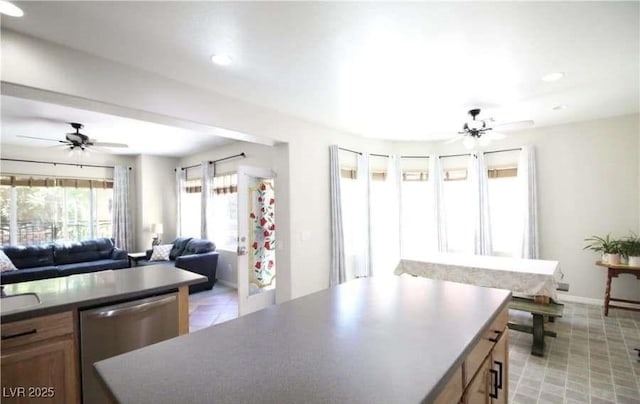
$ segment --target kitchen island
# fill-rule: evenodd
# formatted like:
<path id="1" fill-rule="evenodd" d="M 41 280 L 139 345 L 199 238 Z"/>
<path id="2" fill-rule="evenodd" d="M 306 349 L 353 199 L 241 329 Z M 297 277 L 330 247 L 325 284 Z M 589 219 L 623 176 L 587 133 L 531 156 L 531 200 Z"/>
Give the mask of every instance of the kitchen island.
<path id="1" fill-rule="evenodd" d="M 507 334 L 507 306 L 511 296 L 509 291 L 428 279 L 395 277 L 356 280 L 266 309 L 231 321 L 96 363 L 96 368 L 117 403 L 251 403 L 292 403 L 343 402 L 347 403 L 490 402 L 506 402 L 508 381 Z"/>
<path id="2" fill-rule="evenodd" d="M 206 281 L 205 277 L 179 269 L 160 265 L 106 271 L 7 285 L 3 289 L 1 320 L 2 340 L 2 402 L 27 402 L 35 399 L 47 402 L 74 403 L 87 396 L 87 391 L 81 391 L 80 374 L 86 375 L 82 383 L 92 375 L 84 371 L 88 368 L 93 374 L 92 363 L 83 364 L 86 348 L 91 344 L 95 346 L 108 345 L 118 339 L 119 328 L 125 328 L 129 331 L 127 344 L 141 344 L 149 341 L 147 329 L 136 333 L 137 325 L 147 321 L 149 310 L 160 310 L 160 303 L 164 305 L 164 313 L 170 312 L 173 336 L 188 333 L 188 285 Z M 82 327 L 83 312 L 90 314 L 103 325 L 98 335 L 93 335 Z M 25 304 L 15 305 L 15 301 L 21 297 L 33 297 Z M 154 328 L 167 322 L 162 319 L 154 324 Z M 110 325 L 118 324 L 118 330 Z"/>

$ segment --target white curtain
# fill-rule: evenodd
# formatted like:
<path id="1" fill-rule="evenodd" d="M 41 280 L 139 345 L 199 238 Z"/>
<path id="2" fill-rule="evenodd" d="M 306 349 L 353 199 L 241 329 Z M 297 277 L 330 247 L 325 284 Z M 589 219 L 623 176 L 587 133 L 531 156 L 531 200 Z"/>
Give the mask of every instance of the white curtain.
<path id="1" fill-rule="evenodd" d="M 212 228 L 211 221 L 213 209 L 214 185 L 215 169 L 215 165 L 204 160 L 201 164 L 201 239 L 210 239 L 210 232 Z"/>
<path id="2" fill-rule="evenodd" d="M 447 252 L 448 248 L 447 242 L 446 213 L 444 197 L 444 183 L 443 170 L 440 157 L 437 155 L 429 155 L 429 185 L 432 186 L 434 202 L 431 214 L 434 215 L 433 222 L 435 225 L 433 229 L 435 233 L 433 238 L 437 244 L 437 251 L 442 252 Z"/>
<path id="3" fill-rule="evenodd" d="M 128 251 L 133 251 L 133 219 L 131 215 L 130 186 L 130 169 L 125 166 L 114 166 L 113 203 L 112 233 L 115 246 Z"/>
<path id="4" fill-rule="evenodd" d="M 362 203 L 360 204 L 363 208 L 359 213 L 359 217 L 356 221 L 361 227 L 362 238 L 360 247 L 355 256 L 355 268 L 354 273 L 356 277 L 364 277 L 371 276 L 371 224 L 370 220 L 371 202 L 370 198 L 371 180 L 369 161 L 369 157 L 368 153 L 363 153 L 357 156 L 357 187 L 360 195 L 362 195 Z"/>
<path id="5" fill-rule="evenodd" d="M 344 242 L 344 233 L 342 217 L 341 192 L 341 173 L 339 161 L 339 149 L 337 145 L 331 145 L 329 149 L 330 153 L 330 195 L 331 217 L 331 240 L 332 242 L 330 274 L 330 286 L 335 286 L 347 280 L 346 272 Z"/>
<path id="6" fill-rule="evenodd" d="M 177 167 L 175 171 L 176 195 L 176 236 L 182 236 L 182 200 L 186 191 L 186 179 L 187 171 L 180 167 Z"/>
<path id="7" fill-rule="evenodd" d="M 478 255 L 492 255 L 491 224 L 489 206 L 488 183 L 488 172 L 483 152 L 478 152 L 469 157 L 468 181 L 470 181 L 472 200 L 471 208 L 474 210 L 474 252 Z"/>
<path id="8" fill-rule="evenodd" d="M 537 219 L 537 197 L 536 172 L 535 151 L 532 146 L 523 146 L 520 154 L 517 173 L 520 191 L 522 198 L 522 205 L 523 233 L 520 247 L 516 253 L 516 257 L 531 259 L 537 259 L 539 255 L 538 226 Z"/>

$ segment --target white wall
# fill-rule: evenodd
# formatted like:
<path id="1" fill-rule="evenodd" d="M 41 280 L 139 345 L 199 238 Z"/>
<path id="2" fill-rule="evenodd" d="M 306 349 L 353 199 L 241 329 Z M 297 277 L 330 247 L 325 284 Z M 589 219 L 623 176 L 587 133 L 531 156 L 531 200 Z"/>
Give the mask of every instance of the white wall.
<path id="1" fill-rule="evenodd" d="M 177 165 L 177 159 L 157 156 L 140 155 L 136 159 L 136 190 L 137 198 L 134 217 L 136 240 L 136 251 L 144 251 L 151 248 L 152 238 L 156 235 L 151 232 L 151 224 L 158 223 L 163 224 L 163 233 L 162 237 L 163 243 L 168 243 L 176 237 L 176 212 L 175 177 L 174 170 Z"/>
<path id="2" fill-rule="evenodd" d="M 536 146 L 539 201 L 539 235 L 542 258 L 559 260 L 566 279 L 570 284 L 570 295 L 602 301 L 604 293 L 606 269 L 595 266 L 594 262 L 598 257 L 592 252 L 583 250 L 585 236 L 610 234 L 617 236 L 625 236 L 631 231 L 638 233 L 640 216 L 639 153 L 639 138 L 640 128 L 637 114 L 529 130 L 511 136 L 489 146 L 487 150 L 507 149 L 527 144 Z M 453 154 L 464 153 L 465 149 L 458 144 L 396 142 L 392 147 L 393 152 L 401 155 L 437 153 L 442 154 Z M 637 300 L 640 295 L 640 284 L 632 275 L 622 275 L 612 283 L 613 293 L 618 297 Z"/>
<path id="3" fill-rule="evenodd" d="M 286 216 L 279 218 L 281 239 L 284 243 L 280 268 L 278 301 L 314 292 L 327 287 L 330 257 L 329 182 L 328 145 L 335 143 L 347 148 L 380 153 L 396 150 L 401 154 L 416 154 L 435 150 L 460 152 L 460 146 L 443 147 L 433 144 L 392 143 L 367 140 L 174 81 L 87 54 L 10 32 L 2 31 L 2 69 L 3 91 L 19 89 L 52 99 L 62 104 L 84 105 L 99 112 L 113 112 L 113 106 L 118 106 L 120 111 L 137 111 L 152 117 L 161 116 L 234 130 L 246 136 L 283 142 L 277 146 L 288 159 L 275 159 L 279 172 L 289 172 L 285 179 L 289 198 L 280 198 L 280 206 L 286 205 Z M 560 260 L 571 285 L 571 294 L 601 299 L 604 271 L 593 266 L 594 255 L 582 250 L 583 238 L 592 234 L 624 234 L 640 224 L 638 201 L 639 191 L 638 116 L 532 130 L 498 143 L 500 148 L 530 142 L 538 147 L 540 172 L 539 179 L 541 206 L 541 239 L 543 256 Z M 638 295 L 637 282 L 620 285 L 625 295 Z"/>
<path id="4" fill-rule="evenodd" d="M 361 146 L 360 138 L 263 108 L 181 83 L 118 63 L 8 31 L 2 30 L 2 70 L 3 92 L 15 96 L 28 96 L 62 104 L 85 108 L 100 112 L 116 113 L 135 118 L 167 117 L 171 120 L 233 130 L 247 139 L 272 140 L 287 143 L 276 146 L 289 161 L 277 159 L 275 168 L 281 173 L 288 171 L 284 188 L 289 191 L 289 198 L 280 198 L 281 211 L 286 216 L 279 218 L 280 227 L 279 238 L 283 244 L 277 300 L 281 301 L 318 291 L 328 286 L 330 255 L 329 211 L 328 146 L 334 142 L 349 147 Z M 311 237 L 302 240 L 303 232 Z"/>

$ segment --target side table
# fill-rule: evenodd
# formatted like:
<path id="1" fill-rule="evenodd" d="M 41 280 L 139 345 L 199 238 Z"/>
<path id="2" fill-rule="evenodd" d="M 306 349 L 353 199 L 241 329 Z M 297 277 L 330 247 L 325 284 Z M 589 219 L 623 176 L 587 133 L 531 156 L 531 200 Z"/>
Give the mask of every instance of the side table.
<path id="1" fill-rule="evenodd" d="M 616 278 L 621 274 L 630 274 L 635 275 L 637 279 L 640 279 L 640 267 L 635 267 L 627 265 L 617 265 L 605 263 L 597 260 L 596 265 L 607 268 L 607 277 L 604 302 L 604 313 L 606 317 L 608 314 L 609 308 L 614 308 L 635 311 L 640 311 L 640 308 L 612 305 L 609 303 L 612 301 L 628 303 L 640 305 L 640 301 L 615 298 L 611 297 L 611 286 L 612 278 Z"/>
<path id="2" fill-rule="evenodd" d="M 138 261 L 146 258 L 146 252 L 136 252 L 134 253 L 128 253 L 129 264 L 129 268 L 130 267 L 134 266 L 131 264 L 136 263 L 137 266 Z"/>

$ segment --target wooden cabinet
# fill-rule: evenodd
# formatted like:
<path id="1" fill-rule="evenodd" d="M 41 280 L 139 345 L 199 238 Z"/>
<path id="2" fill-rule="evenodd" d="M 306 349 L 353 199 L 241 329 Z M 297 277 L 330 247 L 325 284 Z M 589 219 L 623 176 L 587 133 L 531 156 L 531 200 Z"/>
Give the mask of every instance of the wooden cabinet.
<path id="1" fill-rule="evenodd" d="M 79 390 L 75 330 L 72 312 L 66 312 L 1 325 L 2 344 L 1 369 L 2 403 L 26 403 L 30 402 L 57 403 L 77 403 L 79 399 Z"/>
<path id="2" fill-rule="evenodd" d="M 459 367 L 456 371 L 440 394 L 438 396 L 434 402 L 434 404 L 441 404 L 458 403 L 462 395 L 463 389 L 462 367 Z"/>
<path id="3" fill-rule="evenodd" d="M 481 338 L 472 349 L 465 359 L 462 365 L 449 380 L 445 387 L 436 399 L 434 403 L 441 404 L 463 403 L 468 404 L 506 404 L 508 400 L 508 336 L 507 331 L 508 311 L 506 307 L 496 318 L 492 324 L 485 330 Z"/>
<path id="4" fill-rule="evenodd" d="M 508 401 L 508 334 L 506 328 L 492 351 L 491 359 L 492 363 L 491 367 L 494 372 L 493 376 L 495 381 L 494 390 L 494 395 L 492 398 L 492 403 L 499 404 L 506 404 Z"/>
<path id="5" fill-rule="evenodd" d="M 480 365 L 477 371 L 465 389 L 464 398 L 464 403 L 471 404 L 489 404 L 491 399 L 490 394 L 491 385 L 490 381 L 491 377 L 490 371 L 490 357 L 487 357 Z"/>
<path id="6" fill-rule="evenodd" d="M 508 399 L 508 331 L 507 327 L 508 317 L 508 310 L 506 307 L 497 317 L 474 348 L 465 361 L 464 368 L 465 389 L 463 395 L 463 403 L 476 404 L 484 403 L 489 404 L 507 403 Z"/>

